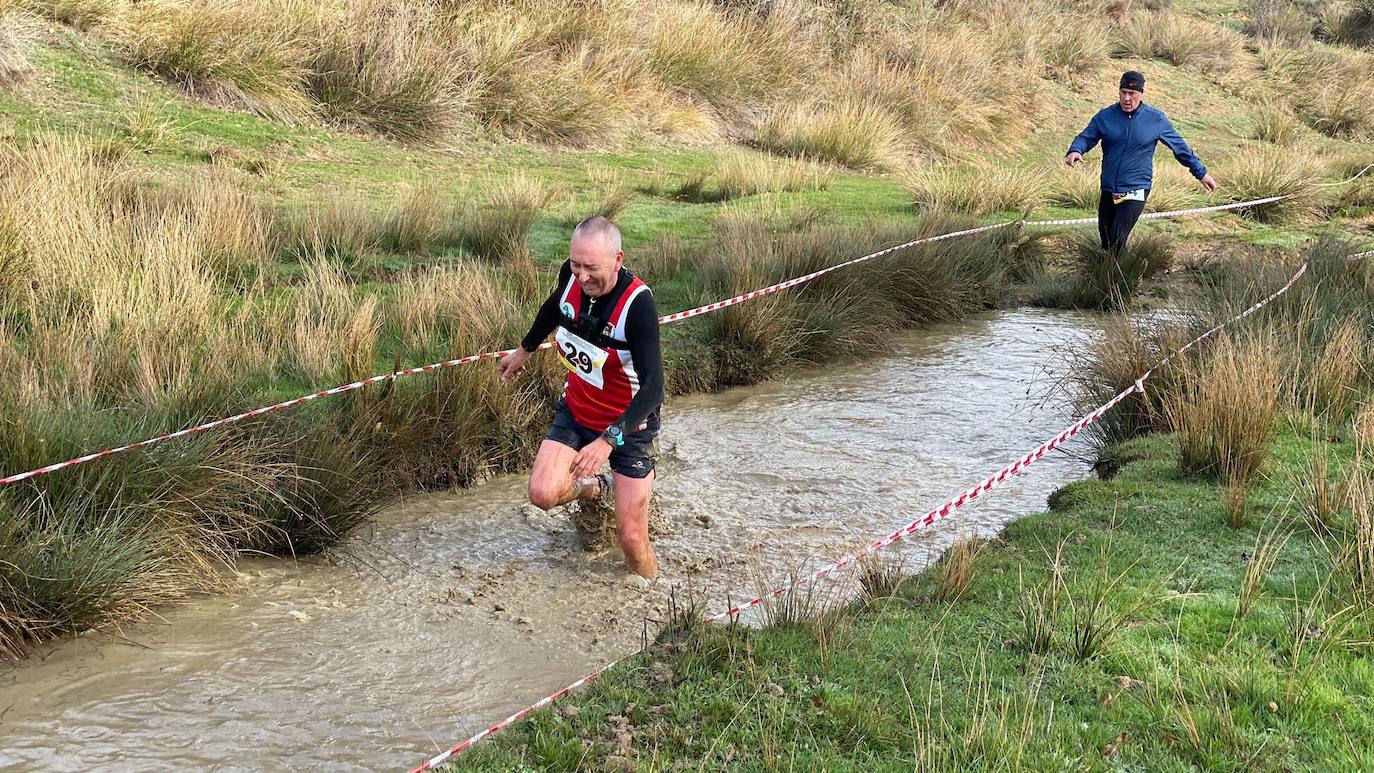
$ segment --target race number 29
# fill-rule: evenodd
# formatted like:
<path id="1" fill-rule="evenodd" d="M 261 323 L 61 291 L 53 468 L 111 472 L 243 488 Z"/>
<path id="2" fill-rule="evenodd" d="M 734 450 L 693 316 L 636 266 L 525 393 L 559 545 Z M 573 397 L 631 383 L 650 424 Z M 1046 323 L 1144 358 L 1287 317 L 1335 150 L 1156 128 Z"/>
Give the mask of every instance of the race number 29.
<path id="1" fill-rule="evenodd" d="M 556 341 L 559 349 L 560 361 L 575 375 L 597 388 L 604 388 L 604 378 L 603 367 L 609 355 L 606 351 L 588 342 L 584 339 L 560 327 L 557 332 Z"/>

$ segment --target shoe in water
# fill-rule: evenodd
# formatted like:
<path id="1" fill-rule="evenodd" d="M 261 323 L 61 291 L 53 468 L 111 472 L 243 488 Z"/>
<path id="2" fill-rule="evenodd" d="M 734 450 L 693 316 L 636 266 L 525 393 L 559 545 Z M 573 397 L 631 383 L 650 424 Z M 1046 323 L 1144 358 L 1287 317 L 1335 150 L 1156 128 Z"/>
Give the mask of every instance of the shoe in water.
<path id="1" fill-rule="evenodd" d="M 658 581 L 658 577 L 651 579 L 642 577 L 641 575 L 631 571 L 626 574 L 622 581 L 623 586 L 633 590 L 646 591 L 655 587 Z"/>
<path id="2" fill-rule="evenodd" d="M 583 549 L 590 551 L 595 551 L 606 547 L 615 523 L 614 510 L 614 486 L 612 477 L 605 472 L 595 476 L 599 490 L 597 498 L 578 500 L 571 510 L 570 516 L 575 529 L 581 534 Z"/>

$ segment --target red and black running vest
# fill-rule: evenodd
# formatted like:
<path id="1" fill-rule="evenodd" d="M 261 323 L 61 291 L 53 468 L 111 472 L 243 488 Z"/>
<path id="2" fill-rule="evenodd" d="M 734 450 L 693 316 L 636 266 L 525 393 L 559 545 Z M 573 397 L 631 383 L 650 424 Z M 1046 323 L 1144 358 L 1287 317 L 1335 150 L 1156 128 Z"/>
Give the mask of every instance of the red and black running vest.
<path id="1" fill-rule="evenodd" d="M 564 392 L 564 398 L 576 422 L 589 429 L 600 433 L 621 417 L 629 407 L 640 386 L 625 336 L 625 324 L 630 306 L 639 295 L 650 290 L 637 276 L 619 293 L 605 299 L 611 310 L 603 325 L 584 313 L 585 297 L 574 276 L 568 279 L 559 296 L 560 320 L 555 340 L 561 361 L 569 371 Z M 640 428 L 624 428 L 628 433 Z"/>

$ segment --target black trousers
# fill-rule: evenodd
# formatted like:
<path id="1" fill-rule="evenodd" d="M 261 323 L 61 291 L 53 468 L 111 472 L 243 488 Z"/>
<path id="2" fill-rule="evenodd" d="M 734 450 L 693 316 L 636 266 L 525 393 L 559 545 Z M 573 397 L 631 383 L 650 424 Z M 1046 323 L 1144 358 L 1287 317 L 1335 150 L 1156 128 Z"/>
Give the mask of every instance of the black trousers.
<path id="1" fill-rule="evenodd" d="M 1113 202 L 1111 193 L 1104 190 L 1101 194 L 1098 207 L 1098 225 L 1102 248 L 1118 254 L 1125 246 L 1130 233 L 1145 208 L 1145 201 L 1124 201 L 1118 204 Z M 1147 200 L 1151 190 L 1146 189 L 1145 195 Z"/>

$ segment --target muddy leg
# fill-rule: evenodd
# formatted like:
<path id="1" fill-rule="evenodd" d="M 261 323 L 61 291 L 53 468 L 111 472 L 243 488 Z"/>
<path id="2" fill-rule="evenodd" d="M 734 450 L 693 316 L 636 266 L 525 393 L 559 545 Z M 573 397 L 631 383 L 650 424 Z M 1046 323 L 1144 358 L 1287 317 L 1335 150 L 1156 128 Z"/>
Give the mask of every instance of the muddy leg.
<path id="1" fill-rule="evenodd" d="M 632 478 L 615 473 L 616 517 L 617 537 L 630 569 L 644 578 L 653 579 L 657 574 L 657 562 L 648 532 L 648 511 L 654 477 L 652 472 L 644 478 Z"/>
<path id="2" fill-rule="evenodd" d="M 585 485 L 575 480 L 571 473 L 572 464 L 578 452 L 572 448 L 556 441 L 545 439 L 542 443 L 534 464 L 529 483 L 529 501 L 539 508 L 546 510 L 577 500 L 594 499 L 599 493 L 599 486 L 594 483 Z"/>

